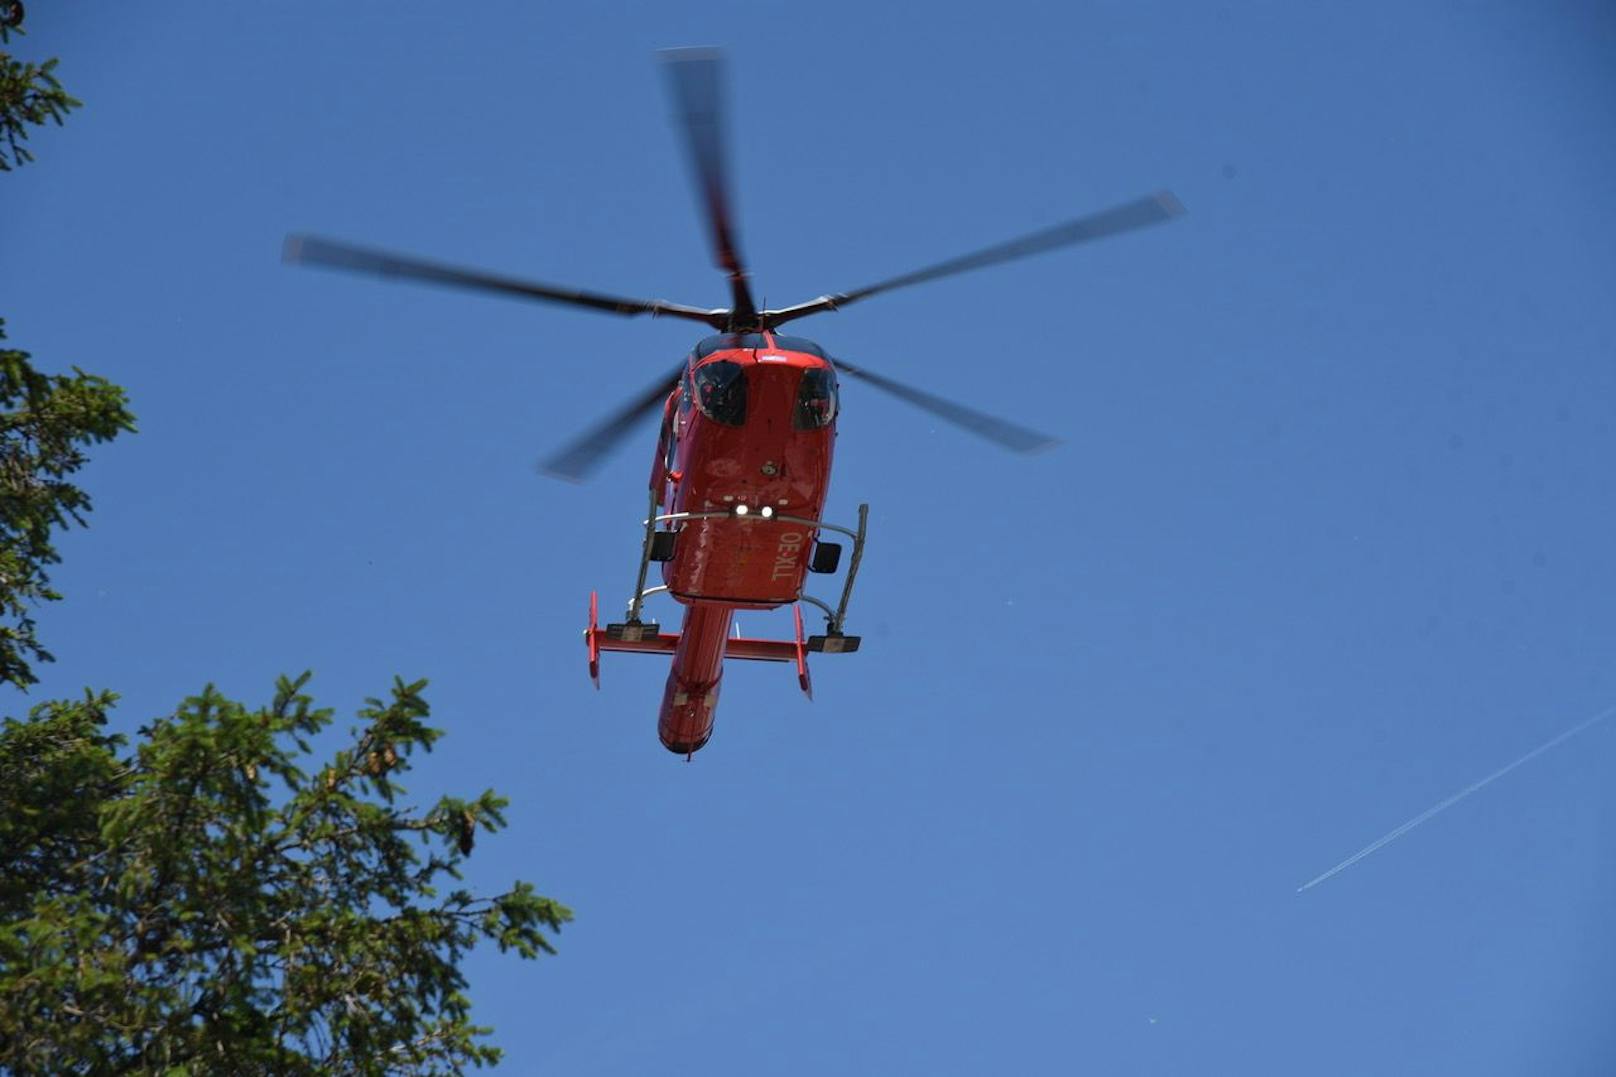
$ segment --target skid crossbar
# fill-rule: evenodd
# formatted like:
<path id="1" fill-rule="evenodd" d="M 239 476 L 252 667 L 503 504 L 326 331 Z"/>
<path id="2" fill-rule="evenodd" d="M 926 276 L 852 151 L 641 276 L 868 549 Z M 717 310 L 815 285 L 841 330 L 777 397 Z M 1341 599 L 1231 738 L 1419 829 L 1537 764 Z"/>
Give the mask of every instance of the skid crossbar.
<path id="1" fill-rule="evenodd" d="M 598 623 L 598 595 L 590 592 L 589 623 L 584 634 L 589 657 L 589 671 L 596 688 L 600 687 L 599 674 L 600 654 L 604 651 L 655 654 L 673 654 L 677 649 L 681 635 L 660 632 L 641 634 L 641 625 L 612 625 L 602 628 Z M 795 635 L 792 640 L 773 640 L 732 636 L 725 643 L 725 659 L 795 663 L 800 689 L 812 700 L 812 691 L 807 659 L 811 641 L 805 641 L 800 605 L 793 605 Z M 655 625 L 644 625 L 644 629 L 653 629 Z"/>
<path id="2" fill-rule="evenodd" d="M 798 644 L 794 641 L 788 641 L 745 638 L 732 638 L 726 641 L 725 658 L 778 662 L 791 662 L 797 659 Z M 676 649 L 680 635 L 663 633 L 635 641 L 613 639 L 607 636 L 605 629 L 597 628 L 592 631 L 592 651 L 599 651 L 672 654 Z"/>

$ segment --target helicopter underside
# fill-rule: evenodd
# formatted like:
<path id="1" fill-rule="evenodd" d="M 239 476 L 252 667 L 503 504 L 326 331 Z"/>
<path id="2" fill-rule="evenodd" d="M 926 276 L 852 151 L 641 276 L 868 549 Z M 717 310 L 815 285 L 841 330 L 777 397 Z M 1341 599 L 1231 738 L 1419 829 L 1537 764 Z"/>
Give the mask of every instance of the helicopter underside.
<path id="1" fill-rule="evenodd" d="M 598 625 L 598 597 L 591 593 L 589 625 L 585 633 L 591 677 L 599 688 L 599 656 L 604 650 L 673 656 L 659 716 L 659 738 L 668 750 L 688 756 L 703 746 L 711 735 L 725 659 L 795 663 L 800 689 L 811 698 L 811 684 L 807 663 L 808 653 L 851 653 L 859 649 L 860 637 L 845 634 L 842 626 L 863 552 L 868 506 L 860 505 L 857 529 L 825 522 L 790 517 L 751 521 L 733 514 L 713 515 L 696 522 L 748 526 L 752 523 L 771 523 L 816 536 L 823 531 L 840 532 L 853 540 L 839 603 L 835 607 L 802 591 L 765 604 L 683 599 L 685 608 L 679 633 L 663 633 L 658 623 L 641 619 L 644 599 L 669 591 L 665 586 L 643 588 L 650 560 L 668 547 L 663 526 L 691 526 L 691 520 L 648 520 L 639 573 L 640 585 L 630 602 L 625 622 Z M 738 637 L 732 632 L 736 609 L 773 607 L 793 602 L 794 638 L 787 640 Z M 804 635 L 802 602 L 817 607 L 826 618 L 824 635 Z M 838 568 L 840 546 L 815 541 L 820 550 L 836 550 L 834 557 L 818 553 L 809 568 L 829 572 Z"/>

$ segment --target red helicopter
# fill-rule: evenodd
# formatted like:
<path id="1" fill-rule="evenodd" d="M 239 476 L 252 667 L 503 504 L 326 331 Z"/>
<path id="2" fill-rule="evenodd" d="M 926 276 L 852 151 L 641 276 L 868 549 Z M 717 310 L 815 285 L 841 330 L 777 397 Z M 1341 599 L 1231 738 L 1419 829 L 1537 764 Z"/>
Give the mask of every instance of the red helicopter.
<path id="1" fill-rule="evenodd" d="M 285 261 L 565 304 L 628 316 L 651 314 L 701 322 L 715 330 L 668 374 L 540 465 L 547 474 L 575 481 L 583 479 L 646 415 L 662 411 L 636 583 L 624 622 L 599 626 L 597 595 L 591 593 L 586 638 L 590 674 L 598 688 L 601 651 L 672 654 L 659 720 L 660 741 L 671 751 L 690 758 L 711 736 L 725 658 L 795 663 L 800 688 L 812 698 L 806 654 L 856 652 L 861 637 L 844 633 L 846 612 L 865 543 L 867 505 L 860 505 L 855 527 L 833 524 L 820 518 L 828 490 L 838 414 L 838 374 L 852 376 L 1015 452 L 1033 452 L 1054 444 L 1054 439 L 831 357 L 813 341 L 779 333 L 781 325 L 891 290 L 1167 221 L 1184 211 L 1172 193 L 1161 192 L 873 284 L 778 309 L 757 310 L 736 236 L 727 179 L 721 61 L 713 49 L 683 49 L 663 53 L 682 134 L 690 157 L 718 266 L 728 275 L 731 305 L 713 309 L 623 297 L 497 276 L 306 236 L 288 237 Z M 771 609 L 793 604 L 795 639 L 767 640 L 732 636 L 735 611 Z M 827 532 L 845 535 L 853 545 L 839 600 L 834 607 L 803 592 L 807 574 L 837 572 L 842 546 L 821 537 Z M 641 617 L 645 598 L 664 592 L 686 608 L 676 635 Z M 802 602 L 816 606 L 827 619 L 824 634 L 803 636 Z M 661 563 L 662 585 L 645 587 L 650 563 Z"/>

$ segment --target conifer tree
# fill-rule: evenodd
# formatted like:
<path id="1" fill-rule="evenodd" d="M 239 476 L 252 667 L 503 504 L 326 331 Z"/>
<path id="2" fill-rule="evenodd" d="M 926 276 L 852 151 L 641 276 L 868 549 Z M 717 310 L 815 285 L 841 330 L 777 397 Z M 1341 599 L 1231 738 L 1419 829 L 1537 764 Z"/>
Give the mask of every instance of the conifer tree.
<path id="1" fill-rule="evenodd" d="M 552 951 L 551 937 L 572 914 L 522 881 L 491 897 L 457 885 L 479 834 L 501 829 L 506 802 L 492 791 L 413 807 L 398 780 L 442 733 L 426 724 L 425 682 L 396 681 L 385 699 L 366 700 L 346 744 L 316 763 L 314 745 L 333 718 L 306 693 L 306 675 L 279 681 L 269 702 L 255 707 L 226 698 L 210 686 L 128 737 L 107 731 L 117 696 L 106 691 L 35 705 L 25 719 L 0 719 L 0 1074 L 326 1074 L 455 1073 L 498 1060 L 500 1052 L 472 1022 L 460 960 L 485 940 L 527 959 Z M 0 348 L 0 691 L 20 691 L 37 682 L 34 665 L 51 657 L 39 641 L 33 611 L 58 597 L 47 578 L 62 528 L 86 525 L 91 500 L 74 481 L 89 447 L 135 429 L 123 388 L 90 373 L 42 374 L 26 352 Z M 55 80 L 56 61 L 22 63 L 4 48 L 20 30 L 21 3 L 0 0 L 0 172 L 32 162 L 28 131 L 80 106 Z"/>

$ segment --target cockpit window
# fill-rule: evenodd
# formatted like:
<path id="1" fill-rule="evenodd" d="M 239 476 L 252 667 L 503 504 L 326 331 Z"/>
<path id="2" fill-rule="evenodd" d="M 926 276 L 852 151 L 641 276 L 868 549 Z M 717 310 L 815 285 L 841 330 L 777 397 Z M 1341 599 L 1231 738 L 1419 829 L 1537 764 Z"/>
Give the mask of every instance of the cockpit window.
<path id="1" fill-rule="evenodd" d="M 705 358 L 720 350 L 739 349 L 763 349 L 769 346 L 764 335 L 760 333 L 749 333 L 745 334 L 726 334 L 710 337 L 703 340 L 695 347 L 695 354 L 698 359 Z"/>
<path id="2" fill-rule="evenodd" d="M 797 429 L 818 429 L 828 426 L 835 418 L 837 411 L 837 392 L 833 373 L 829 368 L 815 367 L 804 370 L 799 386 L 792 424 Z"/>
<path id="3" fill-rule="evenodd" d="M 828 358 L 820 347 L 814 342 L 805 338 L 785 336 L 776 336 L 774 346 L 779 349 L 807 354 L 823 359 Z"/>
<path id="4" fill-rule="evenodd" d="M 746 420 L 746 380 L 743 369 L 739 364 L 726 360 L 719 360 L 696 367 L 694 374 L 695 400 L 703 414 L 717 422 L 732 426 L 741 426 Z"/>

